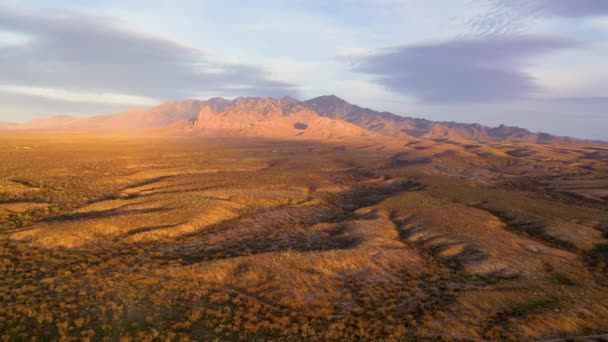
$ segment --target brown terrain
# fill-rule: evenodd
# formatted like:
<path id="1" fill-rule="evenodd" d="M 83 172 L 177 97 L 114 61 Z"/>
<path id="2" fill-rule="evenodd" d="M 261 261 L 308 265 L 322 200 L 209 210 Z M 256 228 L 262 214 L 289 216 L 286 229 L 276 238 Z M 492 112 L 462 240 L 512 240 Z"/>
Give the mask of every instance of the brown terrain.
<path id="1" fill-rule="evenodd" d="M 152 108 L 87 118 L 58 117 L 0 127 L 0 225 L 0 340 L 358 340 L 493 340 L 602 340 L 608 328 L 608 145 L 502 126 L 495 128 L 400 117 L 355 106 L 331 95 L 302 102 L 291 99 L 245 98 L 171 102 Z"/>

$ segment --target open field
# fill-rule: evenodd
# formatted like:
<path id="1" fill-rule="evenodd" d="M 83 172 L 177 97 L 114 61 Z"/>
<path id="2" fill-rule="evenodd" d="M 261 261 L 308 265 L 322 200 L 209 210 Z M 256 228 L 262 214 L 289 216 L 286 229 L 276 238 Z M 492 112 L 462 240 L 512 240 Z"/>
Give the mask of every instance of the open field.
<path id="1" fill-rule="evenodd" d="M 511 143 L 474 143 L 466 140 L 416 139 L 319 143 L 309 141 L 254 139 L 205 139 L 198 137 L 142 137 L 14 132 L 0 134 L 0 340 L 44 340 L 65 338 L 75 340 L 203 340 L 532 340 L 608 334 L 608 149 L 597 146 Z"/>

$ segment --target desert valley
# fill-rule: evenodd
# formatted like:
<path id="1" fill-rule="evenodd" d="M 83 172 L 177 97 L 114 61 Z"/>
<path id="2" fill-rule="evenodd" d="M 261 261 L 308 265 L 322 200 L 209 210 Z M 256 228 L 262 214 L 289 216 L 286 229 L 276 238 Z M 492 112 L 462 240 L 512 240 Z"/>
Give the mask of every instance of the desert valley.
<path id="1" fill-rule="evenodd" d="M 0 124 L 0 340 L 119 340 L 123 341 L 224 340 L 450 340 L 601 340 L 608 330 L 608 143 L 553 136 L 505 126 L 496 127 L 408 118 L 358 107 L 332 95 L 301 102 L 291 98 L 249 98 L 176 101 L 145 109 L 85 118 L 56 117 L 17 124 Z"/>

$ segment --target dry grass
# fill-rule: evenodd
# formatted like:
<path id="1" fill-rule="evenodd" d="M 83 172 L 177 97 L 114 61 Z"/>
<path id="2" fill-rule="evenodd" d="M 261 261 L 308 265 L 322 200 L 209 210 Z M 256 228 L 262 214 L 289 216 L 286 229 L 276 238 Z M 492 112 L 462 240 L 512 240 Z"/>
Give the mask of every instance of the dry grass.
<path id="1" fill-rule="evenodd" d="M 132 340 L 479 340 L 525 340 L 608 333 L 607 203 L 600 197 L 573 197 L 562 192 L 593 188 L 595 194 L 605 190 L 606 165 L 598 158 L 581 161 L 585 148 L 525 145 L 479 145 L 473 148 L 470 142 L 421 140 L 407 145 L 388 141 L 379 151 L 374 144 L 353 143 L 328 144 L 259 140 L 211 140 L 184 138 L 36 135 L 18 134 L 0 136 L 0 177 L 0 334 L 3 340 L 101 340 L 105 338 Z"/>

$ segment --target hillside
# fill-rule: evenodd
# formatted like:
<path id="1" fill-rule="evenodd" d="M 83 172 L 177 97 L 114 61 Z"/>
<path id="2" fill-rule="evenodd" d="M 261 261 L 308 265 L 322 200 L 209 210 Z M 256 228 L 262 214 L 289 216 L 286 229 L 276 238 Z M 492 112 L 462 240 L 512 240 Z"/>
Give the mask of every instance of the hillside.
<path id="1" fill-rule="evenodd" d="M 120 113 L 82 118 L 64 116 L 36 119 L 26 123 L 3 127 L 15 130 L 54 130 L 87 132 L 138 133 L 152 132 L 177 134 L 184 133 L 211 136 L 228 136 L 317 139 L 334 139 L 378 136 L 377 134 L 341 120 L 323 117 L 293 99 L 253 98 L 238 98 L 234 100 L 228 100 L 221 98 L 214 98 L 204 101 L 193 100 L 168 102 L 151 108 L 132 110 Z"/>
<path id="2" fill-rule="evenodd" d="M 409 139 L 340 140 L 254 139 L 243 137 L 296 132 L 289 124 L 306 121 L 311 132 L 361 132 L 357 126 L 317 115 L 298 104 L 288 105 L 283 101 L 242 99 L 223 110 L 206 106 L 173 136 L 140 136 L 13 131 L 0 133 L 0 271 L 0 333 L 4 340 L 123 340 L 379 341 L 526 341 L 608 334 L 608 147 L 517 143 L 461 143 L 455 140 Z M 206 136 L 220 131 L 221 138 Z"/>
<path id="3" fill-rule="evenodd" d="M 376 134 L 342 120 L 338 120 L 321 116 L 298 103 L 286 100 L 272 99 L 241 98 L 234 101 L 222 111 L 215 111 L 209 106 L 205 106 L 200 112 L 197 119 L 192 126 L 192 131 L 205 135 L 224 135 L 254 137 L 252 136 L 275 138 L 291 138 L 296 137 L 316 139 L 333 139 L 376 136 Z"/>

